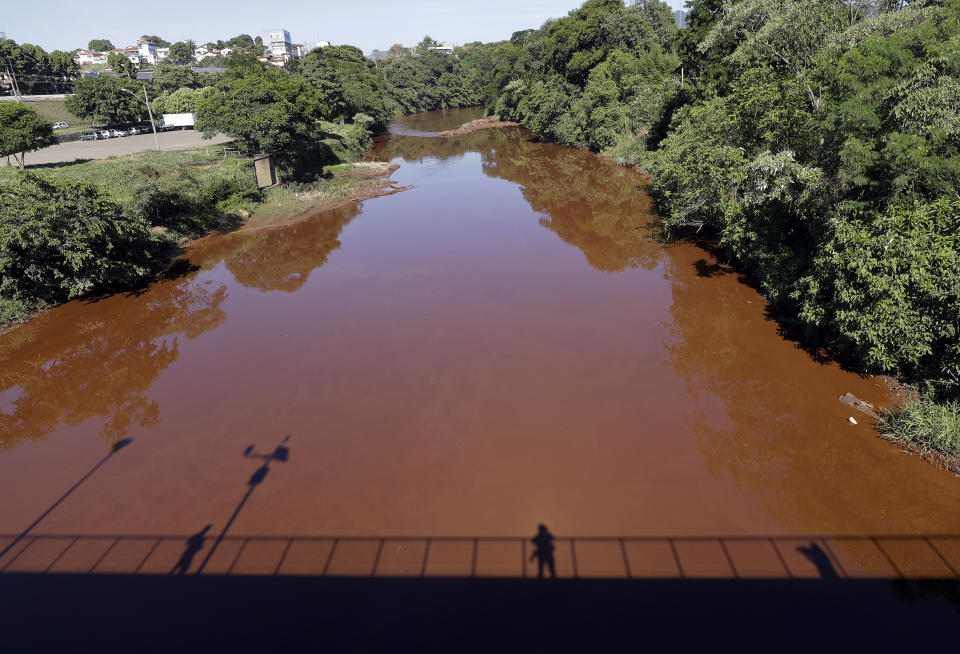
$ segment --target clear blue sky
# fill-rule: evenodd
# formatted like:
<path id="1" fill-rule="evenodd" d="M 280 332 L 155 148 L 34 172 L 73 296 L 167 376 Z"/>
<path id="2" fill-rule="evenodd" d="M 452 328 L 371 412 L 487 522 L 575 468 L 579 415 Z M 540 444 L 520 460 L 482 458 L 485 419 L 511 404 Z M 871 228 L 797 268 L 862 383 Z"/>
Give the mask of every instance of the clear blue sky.
<path id="1" fill-rule="evenodd" d="M 162 0 L 155 2 L 97 3 L 72 0 L 2 0 L 4 7 L 0 15 L 0 31 L 19 43 L 33 43 L 47 50 L 85 48 L 92 38 L 108 38 L 118 47 L 133 45 L 141 34 L 154 34 L 172 42 L 191 38 L 199 43 L 225 39 L 244 32 L 255 36 L 270 28 L 286 28 L 294 41 L 311 46 L 318 40 L 356 45 L 368 53 L 375 48 L 386 49 L 394 43 L 415 44 L 426 34 L 438 40 L 458 43 L 503 40 L 516 30 L 539 27 L 547 18 L 562 16 L 582 4 L 582 0 L 326 0 L 274 2 L 259 0 Z M 685 0 L 666 0 L 673 8 L 681 8 Z"/>

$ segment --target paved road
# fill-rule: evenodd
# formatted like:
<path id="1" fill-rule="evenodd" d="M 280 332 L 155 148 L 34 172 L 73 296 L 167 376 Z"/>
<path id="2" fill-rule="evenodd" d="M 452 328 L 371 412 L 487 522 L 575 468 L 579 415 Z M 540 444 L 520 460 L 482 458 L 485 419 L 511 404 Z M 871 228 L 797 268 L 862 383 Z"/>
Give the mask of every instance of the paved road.
<path id="1" fill-rule="evenodd" d="M 99 141 L 77 141 L 55 145 L 26 155 L 27 165 L 69 162 L 79 159 L 100 159 L 131 154 L 156 148 L 153 133 L 123 137 Z M 202 134 L 193 130 L 185 130 L 158 133 L 161 150 L 180 150 L 198 147 L 212 146 L 230 141 L 230 137 L 220 134 L 209 140 L 202 139 Z"/>

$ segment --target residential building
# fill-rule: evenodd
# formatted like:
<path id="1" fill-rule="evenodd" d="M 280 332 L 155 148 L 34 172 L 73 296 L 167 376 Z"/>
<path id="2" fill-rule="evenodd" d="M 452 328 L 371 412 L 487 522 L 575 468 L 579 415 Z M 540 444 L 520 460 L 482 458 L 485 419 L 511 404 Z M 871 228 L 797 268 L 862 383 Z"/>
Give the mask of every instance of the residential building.
<path id="1" fill-rule="evenodd" d="M 107 57 L 106 53 L 89 50 L 81 50 L 76 53 L 75 60 L 79 65 L 99 65 L 107 63 Z"/>
<path id="2" fill-rule="evenodd" d="M 208 56 L 211 50 L 205 46 L 200 46 L 194 49 L 194 60 L 199 61 Z"/>
<path id="3" fill-rule="evenodd" d="M 166 60 L 169 56 L 170 49 L 168 46 L 163 48 L 157 48 L 156 53 L 156 57 L 158 61 Z"/>
<path id="4" fill-rule="evenodd" d="M 302 58 L 306 54 L 305 50 L 305 46 L 302 44 L 292 44 L 292 54 L 293 58 L 297 59 Z"/>
<path id="5" fill-rule="evenodd" d="M 140 38 L 137 42 L 140 60 L 152 65 L 158 60 L 158 46 L 154 43 Z"/>
<path id="6" fill-rule="evenodd" d="M 274 29 L 265 32 L 264 44 L 271 56 L 288 59 L 293 57 L 293 47 L 290 34 L 286 29 Z"/>
<path id="7" fill-rule="evenodd" d="M 440 45 L 427 48 L 430 49 L 428 50 L 450 54 L 454 52 L 454 48 L 446 43 L 441 43 Z"/>
<path id="8" fill-rule="evenodd" d="M 325 40 L 321 40 L 316 43 L 316 48 L 321 48 L 330 47 L 331 43 L 330 42 Z"/>

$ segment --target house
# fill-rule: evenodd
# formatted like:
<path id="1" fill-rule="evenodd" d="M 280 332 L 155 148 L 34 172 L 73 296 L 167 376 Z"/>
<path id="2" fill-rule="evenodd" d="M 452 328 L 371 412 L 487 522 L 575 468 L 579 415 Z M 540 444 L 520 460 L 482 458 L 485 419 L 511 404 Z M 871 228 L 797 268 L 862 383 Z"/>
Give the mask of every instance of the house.
<path id="1" fill-rule="evenodd" d="M 136 46 L 131 46 L 121 49 L 120 48 L 120 53 L 124 55 L 134 63 L 138 65 L 140 64 L 140 49 Z"/>
<path id="2" fill-rule="evenodd" d="M 305 50 L 305 46 L 302 44 L 292 44 L 292 52 L 293 58 L 297 59 L 302 58 L 306 54 Z"/>
<path id="3" fill-rule="evenodd" d="M 449 54 L 453 54 L 454 48 L 446 43 L 443 43 L 437 46 L 429 47 L 428 50 Z"/>
<path id="4" fill-rule="evenodd" d="M 137 42 L 140 60 L 152 65 L 158 60 L 158 48 L 156 44 L 140 38 Z"/>
<path id="5" fill-rule="evenodd" d="M 166 60 L 169 56 L 170 49 L 168 46 L 163 48 L 156 48 L 156 57 L 158 61 Z"/>
<path id="6" fill-rule="evenodd" d="M 211 50 L 205 46 L 200 46 L 194 49 L 194 60 L 199 61 L 208 56 Z"/>
<path id="7" fill-rule="evenodd" d="M 322 40 L 317 42 L 316 47 L 319 48 L 323 48 L 330 47 L 330 42 L 325 40 Z"/>
<path id="8" fill-rule="evenodd" d="M 224 49 L 219 50 L 219 56 L 225 57 L 229 57 L 234 51 L 234 49 L 229 47 L 222 48 Z"/>
<path id="9" fill-rule="evenodd" d="M 81 50 L 76 53 L 75 60 L 79 65 L 99 65 L 107 63 L 107 57 L 106 53 L 89 50 Z"/>
<path id="10" fill-rule="evenodd" d="M 263 55 L 255 57 L 257 60 L 263 63 L 279 67 L 285 67 L 287 63 L 287 58 L 283 57 L 275 57 L 272 55 Z"/>

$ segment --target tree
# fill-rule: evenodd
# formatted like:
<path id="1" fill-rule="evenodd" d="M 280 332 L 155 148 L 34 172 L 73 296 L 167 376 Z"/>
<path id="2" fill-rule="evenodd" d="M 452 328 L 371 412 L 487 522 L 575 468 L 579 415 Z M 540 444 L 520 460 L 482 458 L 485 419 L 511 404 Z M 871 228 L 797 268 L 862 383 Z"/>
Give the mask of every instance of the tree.
<path id="1" fill-rule="evenodd" d="M 652 28 L 658 39 L 664 51 L 672 51 L 674 42 L 678 33 L 675 16 L 671 8 L 666 3 L 659 0 L 634 0 L 633 5 L 634 10 L 638 11 Z"/>
<path id="2" fill-rule="evenodd" d="M 319 141 L 324 135 L 320 122 L 327 110 L 319 93 L 304 78 L 273 67 L 253 64 L 233 67 L 221 76 L 210 93 L 203 94 L 197 102 L 197 128 L 208 138 L 221 131 L 232 136 L 240 149 L 249 154 L 265 152 L 274 154 L 283 168 L 292 171 L 323 154 L 319 151 Z"/>
<path id="3" fill-rule="evenodd" d="M 67 78 L 76 77 L 79 73 L 79 64 L 77 64 L 72 53 L 59 50 L 54 50 L 49 55 L 49 59 L 50 71 L 52 75 Z"/>
<path id="4" fill-rule="evenodd" d="M 185 65 L 192 63 L 194 60 L 194 52 L 197 46 L 191 41 L 179 41 L 170 46 L 169 60 L 176 64 Z"/>
<path id="5" fill-rule="evenodd" d="M 99 124 L 108 125 L 122 125 L 141 121 L 146 113 L 146 109 L 140 97 L 143 89 L 138 85 L 130 86 L 130 81 L 110 76 L 100 76 L 96 77 L 82 77 L 74 83 L 74 94 L 68 97 L 65 102 L 66 109 L 78 117 L 91 119 Z"/>
<path id="6" fill-rule="evenodd" d="M 244 51 L 253 52 L 258 50 L 257 46 L 253 38 L 248 34 L 241 34 L 226 41 L 226 46 L 235 49 L 246 50 Z"/>
<path id="7" fill-rule="evenodd" d="M 25 164 L 25 153 L 53 144 L 55 140 L 53 133 L 52 124 L 33 108 L 21 103 L 5 102 L 0 104 L 0 156 L 12 156 L 22 170 Z"/>
<path id="8" fill-rule="evenodd" d="M 112 42 L 106 39 L 94 39 L 88 42 L 88 49 L 93 51 L 102 52 L 106 52 L 114 49 L 115 47 Z"/>
<path id="9" fill-rule="evenodd" d="M 107 59 L 108 65 L 117 75 L 131 79 L 135 77 L 137 68 L 135 64 L 125 55 L 118 53 L 109 53 Z"/>
<path id="10" fill-rule="evenodd" d="M 166 62 L 160 62 L 154 68 L 151 84 L 158 93 L 170 93 L 182 88 L 200 88 L 203 84 L 200 75 L 189 68 Z"/>
<path id="11" fill-rule="evenodd" d="M 339 116 L 351 121 L 358 112 L 372 117 L 374 126 L 381 128 L 395 115 L 400 112 L 400 107 L 389 99 L 387 83 L 380 69 L 363 55 L 362 51 L 352 46 L 333 46 L 314 50 L 298 62 L 297 72 L 307 79 L 323 96 L 332 116 Z"/>
<path id="12" fill-rule="evenodd" d="M 197 108 L 198 101 L 202 94 L 212 92 L 213 87 L 206 87 L 198 90 L 187 87 L 179 89 L 171 94 L 166 94 L 157 98 L 152 104 L 152 109 L 155 114 L 172 113 L 195 113 Z"/>
<path id="13" fill-rule="evenodd" d="M 142 39 L 153 43 L 159 47 L 163 48 L 170 47 L 171 43 L 158 36 L 154 35 L 142 35 L 141 38 Z"/>
<path id="14" fill-rule="evenodd" d="M 94 186 L 68 178 L 50 178 L 27 172 L 20 172 L 12 182 L 0 184 L 0 319 L 8 319 L 7 313 L 12 310 L 30 310 L 42 302 L 59 302 L 81 295 L 92 290 L 131 285 L 145 278 L 150 271 L 145 262 L 149 261 L 153 238 L 145 220 L 128 215 Z"/>

